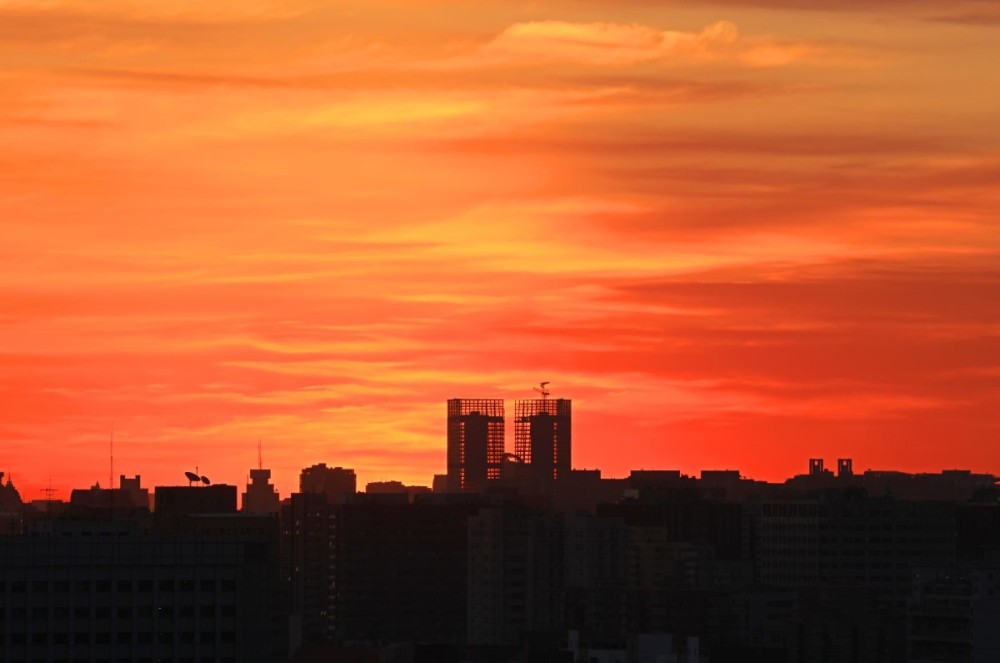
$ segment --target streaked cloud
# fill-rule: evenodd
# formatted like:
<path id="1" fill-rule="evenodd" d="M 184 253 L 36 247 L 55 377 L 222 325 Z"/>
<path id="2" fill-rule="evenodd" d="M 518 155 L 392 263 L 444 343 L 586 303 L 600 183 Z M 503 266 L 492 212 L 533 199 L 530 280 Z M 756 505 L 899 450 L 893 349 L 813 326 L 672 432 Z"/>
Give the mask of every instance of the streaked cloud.
<path id="1" fill-rule="evenodd" d="M 89 485 L 104 475 L 107 436 L 115 430 L 117 465 L 153 484 L 170 482 L 195 463 L 221 481 L 240 482 L 261 438 L 280 490 L 292 490 L 300 467 L 319 461 L 355 467 L 363 481 L 393 478 L 420 484 L 444 469 L 443 401 L 456 396 L 529 397 L 540 379 L 576 402 L 575 464 L 619 475 L 634 467 L 738 467 L 753 477 L 780 478 L 814 455 L 854 456 L 859 467 L 995 469 L 1000 342 L 997 209 L 999 87 L 984 84 L 984 67 L 998 52 L 987 3 L 739 1 L 719 3 L 559 1 L 541 9 L 518 3 L 378 0 L 369 3 L 0 2 L 0 457 L 24 492 Z"/>
<path id="2" fill-rule="evenodd" d="M 767 39 L 742 38 L 736 25 L 728 21 L 715 22 L 696 32 L 656 29 L 645 25 L 613 23 L 577 23 L 562 21 L 539 21 L 514 24 L 506 29 L 485 47 L 484 53 L 501 59 L 532 62 L 562 61 L 593 65 L 621 65 L 660 60 L 701 61 L 710 62 L 724 60 L 752 67 L 782 66 L 820 52 L 820 48 L 799 44 L 786 44 Z"/>

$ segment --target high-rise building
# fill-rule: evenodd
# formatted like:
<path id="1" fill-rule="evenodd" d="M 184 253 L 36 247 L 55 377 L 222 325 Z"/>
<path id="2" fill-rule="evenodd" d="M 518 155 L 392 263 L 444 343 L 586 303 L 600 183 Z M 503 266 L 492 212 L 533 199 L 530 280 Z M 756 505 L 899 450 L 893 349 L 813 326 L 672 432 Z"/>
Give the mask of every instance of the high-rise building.
<path id="1" fill-rule="evenodd" d="M 292 619 L 290 637 L 293 650 L 303 645 L 310 646 L 326 644 L 331 638 L 334 624 L 332 571 L 335 567 L 334 558 L 335 513 L 337 508 L 321 493 L 292 493 L 281 505 L 281 575 L 286 585 Z"/>
<path id="2" fill-rule="evenodd" d="M 540 479 L 557 479 L 568 474 L 571 468 L 571 399 L 544 399 L 520 400 L 515 402 L 515 455 L 531 468 L 531 474 Z"/>
<path id="3" fill-rule="evenodd" d="M 329 468 L 324 462 L 301 470 L 300 478 L 300 493 L 323 493 L 331 503 L 338 503 L 343 502 L 345 498 L 357 492 L 357 478 L 353 469 L 338 467 Z"/>
<path id="4" fill-rule="evenodd" d="M 487 479 L 499 479 L 504 451 L 504 404 L 502 399 L 450 399 L 447 403 L 447 447 L 448 489 L 453 492 L 464 491 L 478 491 L 484 489 Z"/>
<path id="5" fill-rule="evenodd" d="M 274 514 L 279 512 L 279 496 L 274 487 L 270 482 L 271 470 L 260 468 L 250 470 L 250 481 L 247 485 L 247 490 L 243 493 L 242 510 L 248 513 Z"/>

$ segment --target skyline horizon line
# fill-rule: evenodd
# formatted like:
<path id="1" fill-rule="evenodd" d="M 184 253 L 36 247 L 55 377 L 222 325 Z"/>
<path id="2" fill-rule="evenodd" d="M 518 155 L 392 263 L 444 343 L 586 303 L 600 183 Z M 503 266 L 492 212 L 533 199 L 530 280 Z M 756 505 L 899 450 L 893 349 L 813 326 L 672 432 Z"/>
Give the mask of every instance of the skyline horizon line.
<path id="1" fill-rule="evenodd" d="M 635 473 L 678 473 L 678 479 L 704 480 L 704 473 L 738 473 L 738 480 L 777 485 L 802 477 L 814 476 L 807 465 L 807 471 L 778 478 L 759 478 L 745 474 L 738 467 L 704 467 L 690 473 L 685 469 L 673 467 L 649 467 L 631 468 L 625 476 L 605 476 L 600 468 L 572 468 L 573 472 L 601 472 L 600 480 L 626 481 Z M 821 470 L 827 478 L 855 478 L 873 475 L 944 476 L 954 474 L 960 476 L 992 476 L 1000 483 L 1000 473 L 969 468 L 942 466 L 935 470 L 912 471 L 901 468 L 867 468 L 862 471 L 853 471 L 845 476 L 824 465 L 827 457 L 822 457 L 824 464 Z M 362 482 L 359 477 L 358 485 L 380 484 L 397 482 L 408 488 L 432 488 L 434 478 L 447 475 L 443 474 L 432 474 L 432 485 L 408 483 L 397 478 L 385 478 Z M 99 480 L 92 486 L 70 487 L 63 489 L 53 486 L 45 487 L 41 492 L 52 491 L 53 495 L 64 489 L 69 492 L 99 489 L 104 491 L 109 488 L 99 486 Z M 211 486 L 229 486 L 238 488 L 250 485 L 250 472 L 259 469 L 270 471 L 273 467 L 248 468 L 245 484 L 212 481 Z M 167 483 L 154 483 L 146 488 L 151 491 L 158 487 L 168 488 L 187 487 L 198 489 L 208 485 L 186 485 Z M 323 461 L 300 468 L 299 473 L 311 467 L 326 466 L 332 469 L 341 469 L 355 472 L 354 468 L 338 465 L 332 465 Z M 112 488 L 120 491 L 122 478 L 132 480 L 143 477 L 143 473 L 118 475 L 118 485 Z M 0 482 L 6 479 L 8 483 L 13 483 L 13 474 L 7 470 L 0 470 Z M 30 500 L 22 496 L 24 502 L 68 501 L 68 495 L 67 500 L 35 498 Z M 278 494 L 290 495 L 299 491 L 281 491 L 277 483 L 270 483 Z M 837 457 L 837 461 L 845 460 L 854 461 L 854 457 Z M 490 482 L 502 482 L 504 479 L 491 479 Z M 811 463 L 815 457 L 811 457 L 806 460 Z M 21 489 L 13 484 L 20 494 Z M 359 494 L 366 491 L 358 490 Z"/>

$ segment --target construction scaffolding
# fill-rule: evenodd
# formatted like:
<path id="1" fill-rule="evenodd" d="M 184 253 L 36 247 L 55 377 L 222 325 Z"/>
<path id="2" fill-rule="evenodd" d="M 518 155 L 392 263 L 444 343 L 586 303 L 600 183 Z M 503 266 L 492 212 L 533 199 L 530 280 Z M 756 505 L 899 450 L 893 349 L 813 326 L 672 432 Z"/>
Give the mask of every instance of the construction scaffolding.
<path id="1" fill-rule="evenodd" d="M 502 399 L 449 399 L 447 404 L 448 491 L 481 491 L 488 479 L 499 479 L 504 455 L 504 403 Z"/>
<path id="2" fill-rule="evenodd" d="M 531 474 L 543 479 L 556 479 L 567 474 L 571 468 L 571 399 L 547 399 L 543 393 L 543 399 L 521 400 L 515 402 L 515 455 L 531 468 Z"/>

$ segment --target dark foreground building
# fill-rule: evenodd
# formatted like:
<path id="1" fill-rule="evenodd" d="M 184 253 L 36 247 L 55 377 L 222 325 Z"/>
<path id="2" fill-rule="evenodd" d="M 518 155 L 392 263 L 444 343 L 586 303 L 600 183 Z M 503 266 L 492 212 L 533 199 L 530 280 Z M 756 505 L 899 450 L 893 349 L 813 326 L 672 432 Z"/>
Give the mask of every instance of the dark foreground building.
<path id="1" fill-rule="evenodd" d="M 253 536 L 138 535 L 134 521 L 67 522 L 50 524 L 48 535 L 0 538 L 0 660 L 10 663 L 73 661 L 104 662 L 207 661 L 218 663 L 267 662 L 279 657 L 285 642 L 272 640 L 274 633 L 274 562 L 268 542 Z"/>

